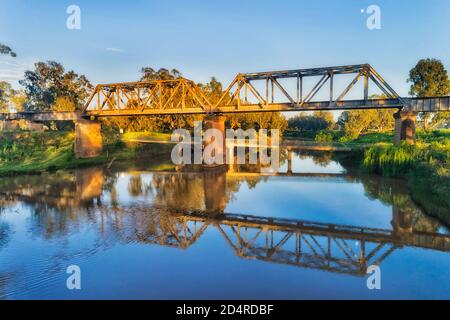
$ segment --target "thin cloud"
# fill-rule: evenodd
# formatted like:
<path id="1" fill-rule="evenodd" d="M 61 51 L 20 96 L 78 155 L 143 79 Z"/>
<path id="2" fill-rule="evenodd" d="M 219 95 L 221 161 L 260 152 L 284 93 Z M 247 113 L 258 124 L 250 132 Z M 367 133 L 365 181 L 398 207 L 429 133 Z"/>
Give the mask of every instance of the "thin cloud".
<path id="1" fill-rule="evenodd" d="M 0 81 L 4 81 L 13 82 L 21 80 L 24 76 L 24 72 L 27 70 L 31 70 L 33 66 L 33 60 L 27 59 L 7 57 L 0 57 Z"/>
<path id="2" fill-rule="evenodd" d="M 123 52 L 123 50 L 119 48 L 112 47 L 108 47 L 104 49 L 106 49 L 106 51 L 117 53 L 119 53 Z"/>

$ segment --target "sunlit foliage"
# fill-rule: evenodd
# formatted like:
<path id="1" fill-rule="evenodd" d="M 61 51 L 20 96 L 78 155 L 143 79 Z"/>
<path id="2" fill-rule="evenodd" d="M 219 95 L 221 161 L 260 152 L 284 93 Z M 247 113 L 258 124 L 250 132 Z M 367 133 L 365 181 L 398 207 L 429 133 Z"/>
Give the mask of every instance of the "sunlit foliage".
<path id="1" fill-rule="evenodd" d="M 53 61 L 39 62 L 35 63 L 35 70 L 31 71 L 29 70 L 25 72 L 24 79 L 18 82 L 24 87 L 28 100 L 25 104 L 26 111 L 61 111 L 62 105 L 65 108 L 73 109 L 73 107 L 78 110 L 82 108 L 86 99 L 89 95 L 92 86 L 84 75 L 79 75 L 73 71 L 66 72 L 63 66 L 59 63 Z"/>

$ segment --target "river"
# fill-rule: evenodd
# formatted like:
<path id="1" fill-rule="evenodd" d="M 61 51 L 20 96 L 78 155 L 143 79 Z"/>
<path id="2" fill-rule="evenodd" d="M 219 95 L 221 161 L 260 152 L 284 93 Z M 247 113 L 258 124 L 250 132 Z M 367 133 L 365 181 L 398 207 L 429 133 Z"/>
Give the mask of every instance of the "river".
<path id="1" fill-rule="evenodd" d="M 254 167 L 242 166 L 205 170 L 197 166 L 176 167 L 166 158 L 112 164 L 110 168 L 94 167 L 29 176 L 2 178 L 0 183 L 0 298 L 8 299 L 311 299 L 450 298 L 450 230 L 423 212 L 411 199 L 402 181 L 361 174 L 342 165 L 335 154 L 295 151 L 289 158 L 284 149 L 278 174 L 262 175 Z M 69 290 L 66 285 L 67 268 L 72 265 L 80 266 L 81 290 Z M 367 284 L 370 266 L 379 266 L 381 289 L 370 290 Z"/>

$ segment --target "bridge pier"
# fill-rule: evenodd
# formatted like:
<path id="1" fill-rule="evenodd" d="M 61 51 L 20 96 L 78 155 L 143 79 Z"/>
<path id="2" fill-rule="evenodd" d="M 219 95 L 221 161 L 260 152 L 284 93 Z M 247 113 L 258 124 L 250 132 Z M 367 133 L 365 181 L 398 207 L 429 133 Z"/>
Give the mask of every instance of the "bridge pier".
<path id="1" fill-rule="evenodd" d="M 226 176 L 228 169 L 226 166 L 220 166 L 213 169 L 204 170 L 203 173 L 204 190 L 205 204 L 205 209 L 208 214 L 214 215 L 223 213 L 225 209 L 227 204 L 226 189 Z"/>
<path id="2" fill-rule="evenodd" d="M 105 177 L 103 170 L 99 167 L 92 167 L 88 168 L 78 169 L 75 171 L 76 185 L 76 198 L 79 205 L 92 203 L 94 199 L 98 199 L 101 197 L 103 189 Z"/>
<path id="3" fill-rule="evenodd" d="M 409 144 L 415 144 L 415 125 L 417 114 L 412 112 L 404 112 L 400 111 L 394 114 L 395 121 L 394 138 L 394 144 L 399 144 L 403 141 L 405 141 Z"/>
<path id="4" fill-rule="evenodd" d="M 101 133 L 101 126 L 100 122 L 96 121 L 89 120 L 83 119 L 79 119 L 75 121 L 75 143 L 74 148 L 75 154 L 77 158 L 92 158 L 101 155 L 103 147 L 103 143 Z"/>
<path id="5" fill-rule="evenodd" d="M 287 148 L 288 154 L 288 168 L 287 173 L 290 177 L 291 176 L 293 172 L 292 169 L 292 148 L 290 147 Z"/>
<path id="6" fill-rule="evenodd" d="M 204 131 L 211 129 L 215 130 L 211 135 L 207 135 L 204 137 L 203 150 L 204 150 L 203 165 L 204 168 L 214 168 L 219 167 L 225 165 L 226 157 L 226 146 L 225 127 L 225 123 L 226 117 L 222 115 L 206 115 L 203 121 L 203 125 Z M 210 163 L 205 162 L 205 153 L 215 160 Z"/>
<path id="7" fill-rule="evenodd" d="M 392 222 L 391 222 L 393 229 L 393 235 L 396 240 L 405 240 L 410 239 L 413 233 L 413 214 L 412 212 L 399 209 L 395 204 L 392 208 Z"/>

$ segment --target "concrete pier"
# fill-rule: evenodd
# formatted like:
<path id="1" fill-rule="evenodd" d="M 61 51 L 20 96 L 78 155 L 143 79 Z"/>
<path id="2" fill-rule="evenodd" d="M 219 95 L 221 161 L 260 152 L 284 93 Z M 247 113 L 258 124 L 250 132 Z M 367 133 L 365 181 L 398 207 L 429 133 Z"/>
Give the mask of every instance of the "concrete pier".
<path id="1" fill-rule="evenodd" d="M 225 165 L 214 168 L 206 168 L 203 172 L 204 190 L 205 204 L 205 208 L 207 213 L 212 215 L 219 214 L 223 213 L 225 209 L 227 204 L 226 185 L 226 176 L 228 167 Z"/>
<path id="2" fill-rule="evenodd" d="M 407 209 L 400 209 L 395 205 L 393 205 L 392 210 L 392 223 L 391 221 L 393 232 L 393 238 L 397 240 L 410 241 L 413 234 L 413 218 L 414 216 L 412 212 Z"/>
<path id="3" fill-rule="evenodd" d="M 83 168 L 75 170 L 76 190 L 75 197 L 79 206 L 83 204 L 88 204 L 92 203 L 94 199 L 99 199 L 102 195 L 105 177 L 105 175 L 101 167 L 91 167 L 89 168 Z"/>
<path id="4" fill-rule="evenodd" d="M 290 147 L 287 148 L 288 156 L 288 167 L 287 174 L 288 176 L 292 176 L 293 173 L 292 168 L 292 148 Z"/>
<path id="5" fill-rule="evenodd" d="M 103 144 L 101 132 L 101 126 L 100 122 L 82 119 L 80 119 L 75 122 L 75 153 L 77 158 L 91 158 L 96 157 L 101 155 L 103 147 Z"/>
<path id="6" fill-rule="evenodd" d="M 203 123 L 203 130 L 215 129 L 221 135 L 222 141 L 215 141 L 215 137 L 208 137 L 204 140 L 203 149 L 204 150 L 209 147 L 214 147 L 214 153 L 210 156 L 212 156 L 216 159 L 215 163 L 206 163 L 204 158 L 203 161 L 203 167 L 208 168 L 213 168 L 225 165 L 226 157 L 226 150 L 225 123 L 226 117 L 221 115 L 209 115 L 204 118 Z"/>
<path id="7" fill-rule="evenodd" d="M 416 132 L 415 126 L 417 114 L 412 112 L 404 112 L 400 111 L 394 114 L 395 121 L 394 138 L 394 144 L 398 144 L 405 140 L 409 144 L 415 144 L 415 130 Z"/>

